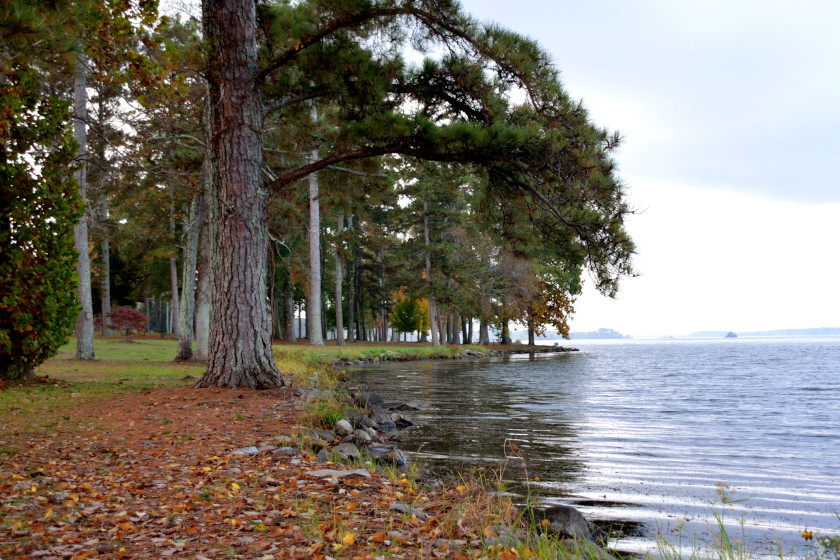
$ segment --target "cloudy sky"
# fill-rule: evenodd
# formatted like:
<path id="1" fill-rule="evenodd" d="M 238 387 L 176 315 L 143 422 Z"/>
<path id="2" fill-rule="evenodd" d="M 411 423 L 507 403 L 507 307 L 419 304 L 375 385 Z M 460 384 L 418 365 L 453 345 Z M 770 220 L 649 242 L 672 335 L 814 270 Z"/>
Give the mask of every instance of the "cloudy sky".
<path id="1" fill-rule="evenodd" d="M 636 264 L 641 276 L 626 280 L 616 300 L 608 300 L 587 289 L 578 302 L 572 331 L 609 327 L 634 336 L 684 335 L 699 330 L 756 330 L 840 326 L 840 250 L 840 181 L 836 164 L 840 162 L 840 45 L 836 32 L 840 3 L 828 1 L 719 0 L 647 1 L 464 0 L 464 9 L 481 20 L 492 20 L 537 40 L 552 54 L 571 95 L 583 100 L 597 124 L 621 131 L 625 141 L 616 159 L 637 213 L 628 226 L 638 245 Z"/>

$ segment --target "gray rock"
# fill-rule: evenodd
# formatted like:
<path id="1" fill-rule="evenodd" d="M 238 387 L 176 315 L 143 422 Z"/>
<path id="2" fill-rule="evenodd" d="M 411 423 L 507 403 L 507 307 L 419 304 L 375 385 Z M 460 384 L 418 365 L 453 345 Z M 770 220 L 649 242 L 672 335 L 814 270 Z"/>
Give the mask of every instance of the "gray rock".
<path id="1" fill-rule="evenodd" d="M 352 433 L 353 431 L 353 425 L 347 420 L 343 419 L 335 423 L 334 430 L 337 435 L 342 437 Z"/>
<path id="2" fill-rule="evenodd" d="M 370 428 L 375 429 L 379 427 L 377 423 L 371 418 L 364 414 L 362 414 L 356 411 L 348 411 L 348 419 L 352 424 L 356 428 Z"/>
<path id="3" fill-rule="evenodd" d="M 353 441 L 353 437 L 352 433 L 341 438 L 341 443 L 352 443 Z"/>
<path id="4" fill-rule="evenodd" d="M 328 390 L 306 389 L 300 391 L 299 394 L 303 400 L 309 401 L 318 400 L 324 400 L 332 398 L 332 392 Z"/>
<path id="5" fill-rule="evenodd" d="M 392 413 L 391 417 L 396 425 L 397 428 L 402 429 L 418 425 L 417 423 L 405 416 L 399 413 Z"/>
<path id="6" fill-rule="evenodd" d="M 414 515 L 417 519 L 422 520 L 427 520 L 430 516 L 429 514 L 412 506 L 408 504 L 402 503 L 397 502 L 392 504 L 389 508 L 391 511 L 395 511 L 403 514 L 410 515 Z"/>
<path id="7" fill-rule="evenodd" d="M 402 467 L 407 463 L 407 459 L 403 452 L 393 447 L 385 446 L 372 445 L 367 448 L 369 453 L 376 463 L 386 465 L 394 465 L 398 467 Z"/>
<path id="8" fill-rule="evenodd" d="M 362 392 L 356 396 L 354 400 L 357 405 L 371 408 L 378 407 L 384 404 L 384 399 L 379 395 L 375 393 L 367 392 Z"/>
<path id="9" fill-rule="evenodd" d="M 331 461 L 333 454 L 326 449 L 322 449 L 317 453 L 316 458 L 318 463 L 325 463 Z"/>
<path id="10" fill-rule="evenodd" d="M 360 429 L 353 430 L 353 438 L 356 443 L 360 444 L 369 443 L 372 439 L 370 435 L 365 431 Z"/>
<path id="11" fill-rule="evenodd" d="M 269 452 L 274 450 L 278 448 L 276 446 L 268 445 L 263 445 L 258 448 L 258 451 L 261 453 Z"/>
<path id="12" fill-rule="evenodd" d="M 373 413 L 373 419 L 379 426 L 379 427 L 387 432 L 392 431 L 396 429 L 396 425 L 394 421 L 391 417 L 391 415 L 382 410 L 376 409 Z"/>
<path id="13" fill-rule="evenodd" d="M 370 427 L 365 427 L 367 428 L 362 428 L 371 438 L 372 440 L 376 440 L 378 437 L 376 430 Z"/>
<path id="14" fill-rule="evenodd" d="M 242 456 L 249 455 L 255 455 L 260 452 L 258 448 L 254 446 L 251 446 L 243 448 L 231 452 L 231 455 L 238 455 Z"/>
<path id="15" fill-rule="evenodd" d="M 273 453 L 278 455 L 289 456 L 295 456 L 300 454 L 300 449 L 288 446 L 284 446 L 286 447 L 281 447 L 274 450 Z"/>
<path id="16" fill-rule="evenodd" d="M 564 505 L 555 505 L 550 507 L 542 509 L 533 508 L 525 513 L 524 518 L 529 523 L 531 515 L 538 526 L 545 520 L 549 521 L 547 532 L 561 537 L 591 541 L 604 535 L 602 531 L 588 522 L 579 511 L 572 507 Z M 592 533 L 595 528 L 595 534 Z"/>
<path id="17" fill-rule="evenodd" d="M 370 478 L 372 475 L 365 469 L 336 470 L 334 469 L 321 469 L 323 470 L 310 471 L 306 473 L 307 476 L 315 478 L 341 478 L 349 476 L 361 476 L 365 478 Z"/>
<path id="18" fill-rule="evenodd" d="M 333 449 L 334 452 L 342 453 L 348 457 L 356 458 L 360 458 L 361 455 L 359 449 L 354 444 L 350 443 L 342 443 Z"/>

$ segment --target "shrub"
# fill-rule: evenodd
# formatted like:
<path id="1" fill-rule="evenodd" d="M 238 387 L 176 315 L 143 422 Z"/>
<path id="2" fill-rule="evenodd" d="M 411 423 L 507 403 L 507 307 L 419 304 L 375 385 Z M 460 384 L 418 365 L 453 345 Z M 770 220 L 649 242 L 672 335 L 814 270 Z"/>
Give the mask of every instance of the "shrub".
<path id="1" fill-rule="evenodd" d="M 130 306 L 118 306 L 109 315 L 109 322 L 108 327 L 120 331 L 130 340 L 132 335 L 137 332 L 146 331 L 150 318 L 149 316 Z"/>

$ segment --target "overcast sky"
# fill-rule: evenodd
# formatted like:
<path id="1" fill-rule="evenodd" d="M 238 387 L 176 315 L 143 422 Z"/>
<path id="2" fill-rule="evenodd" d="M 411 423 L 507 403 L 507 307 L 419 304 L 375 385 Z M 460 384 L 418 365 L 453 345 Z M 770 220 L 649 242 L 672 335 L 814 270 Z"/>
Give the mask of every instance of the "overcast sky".
<path id="1" fill-rule="evenodd" d="M 533 38 L 552 54 L 571 96 L 582 99 L 596 123 L 621 132 L 625 140 L 617 159 L 633 205 L 641 211 L 627 225 L 638 246 L 636 264 L 641 276 L 626 280 L 614 302 L 587 290 L 577 303 L 572 331 L 609 327 L 634 336 L 682 335 L 701 330 L 754 330 L 840 326 L 840 251 L 840 187 L 836 165 L 840 160 L 840 40 L 836 32 L 840 16 L 840 1 L 628 1 L 465 0 L 464 9 L 481 20 L 491 20 Z"/>

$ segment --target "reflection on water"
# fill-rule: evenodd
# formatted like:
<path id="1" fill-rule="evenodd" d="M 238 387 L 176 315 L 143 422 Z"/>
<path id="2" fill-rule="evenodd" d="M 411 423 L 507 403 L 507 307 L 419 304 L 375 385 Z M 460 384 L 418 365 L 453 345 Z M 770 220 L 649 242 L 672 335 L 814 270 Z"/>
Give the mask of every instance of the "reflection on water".
<path id="1" fill-rule="evenodd" d="M 515 441 L 526 457 L 531 489 L 550 500 L 577 505 L 588 517 L 608 521 L 628 520 L 645 524 L 645 534 L 622 541 L 621 548 L 635 551 L 650 546 L 652 535 L 679 527 L 701 536 L 708 533 L 707 525 L 719 483 L 726 483 L 741 501 L 730 505 L 724 516 L 734 534 L 742 534 L 755 545 L 777 537 L 786 551 L 807 552 L 800 534 L 805 528 L 822 534 L 836 533 L 840 525 L 833 513 L 840 509 L 840 340 L 829 339 L 776 341 L 732 339 L 717 341 L 624 342 L 609 344 L 580 342 L 581 353 L 513 357 L 489 361 L 438 361 L 377 365 L 353 372 L 353 377 L 389 400 L 406 402 L 422 409 L 411 416 L 422 424 L 402 434 L 402 445 L 431 469 L 460 471 L 492 468 L 504 460 L 503 444 L 507 437 Z M 504 469 L 505 478 L 521 491 L 522 463 L 511 459 Z"/>

